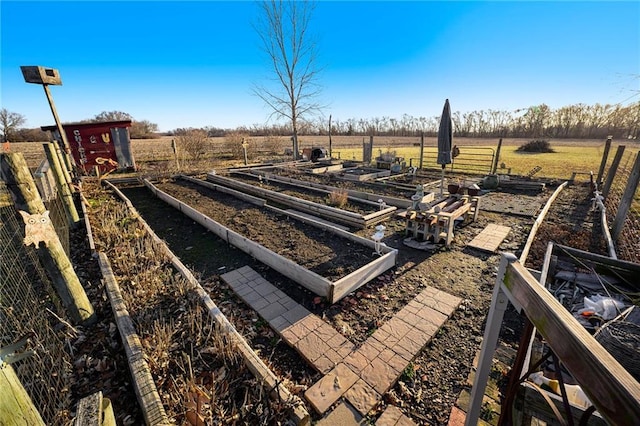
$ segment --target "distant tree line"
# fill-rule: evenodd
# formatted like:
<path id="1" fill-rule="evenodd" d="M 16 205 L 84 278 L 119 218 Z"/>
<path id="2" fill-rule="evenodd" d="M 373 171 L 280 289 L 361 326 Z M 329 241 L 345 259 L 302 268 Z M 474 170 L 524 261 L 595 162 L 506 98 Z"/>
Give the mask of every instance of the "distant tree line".
<path id="1" fill-rule="evenodd" d="M 48 133 L 43 131 L 39 128 L 25 128 L 21 127 L 26 121 L 25 115 L 9 111 L 3 107 L 0 111 L 0 136 L 2 141 L 18 142 L 33 141 L 44 141 L 49 139 Z M 130 120 L 132 123 L 129 130 L 131 138 L 138 139 L 143 139 L 156 138 L 160 136 L 158 132 L 159 128 L 157 124 L 153 123 L 148 120 L 135 120 L 130 114 L 119 111 L 105 111 L 96 115 L 92 118 L 81 120 L 80 123 L 100 122 L 109 121 L 125 121 Z"/>
<path id="2" fill-rule="evenodd" d="M 461 137 L 470 137 L 557 138 L 586 139 L 605 138 L 610 135 L 617 139 L 626 138 L 637 139 L 640 135 L 640 101 L 626 106 L 597 104 L 593 105 L 577 104 L 554 109 L 544 104 L 514 111 L 494 110 L 481 110 L 464 113 L 455 112 L 451 115 L 455 135 Z M 386 116 L 369 118 L 332 119 L 331 135 L 362 136 L 419 136 L 423 131 L 426 136 L 437 136 L 440 116 L 427 117 L 405 114 L 398 118 Z M 254 136 L 292 135 L 291 125 L 276 123 L 274 124 L 254 124 L 250 127 L 244 126 L 233 129 L 226 129 L 210 126 L 200 128 L 210 137 L 224 136 L 230 133 L 241 133 Z M 298 133 L 308 135 L 328 135 L 329 129 L 328 119 L 320 118 L 298 122 Z M 180 128 L 167 133 L 169 135 L 178 135 L 192 129 Z"/>
<path id="3" fill-rule="evenodd" d="M 463 113 L 454 111 L 452 118 L 455 135 L 461 137 L 485 137 L 544 138 L 603 139 L 610 135 L 617 139 L 637 139 L 640 135 L 640 101 L 628 105 L 576 104 L 554 109 L 544 104 L 514 111 L 494 110 L 482 110 Z M 426 136 L 437 136 L 440 116 L 427 117 L 404 114 L 399 118 L 386 116 L 369 118 L 332 119 L 330 134 L 352 136 L 419 136 L 423 131 Z M 289 123 L 273 123 L 269 124 L 256 124 L 229 129 L 207 126 L 198 129 L 188 128 L 178 128 L 162 134 L 172 136 L 179 136 L 194 130 L 202 131 L 209 137 L 220 137 L 238 133 L 253 136 L 292 136 L 292 129 Z M 28 129 L 19 127 L 26 121 L 23 115 L 10 112 L 3 108 L 0 112 L 0 130 L 3 141 L 7 139 L 14 142 L 47 140 L 48 136 L 38 128 Z M 147 120 L 135 120 L 128 114 L 117 110 L 101 113 L 82 122 L 132 120 L 130 134 L 132 138 L 154 138 L 160 136 L 158 125 Z M 313 120 L 301 120 L 297 123 L 299 135 L 329 135 L 329 121 L 321 117 Z"/>

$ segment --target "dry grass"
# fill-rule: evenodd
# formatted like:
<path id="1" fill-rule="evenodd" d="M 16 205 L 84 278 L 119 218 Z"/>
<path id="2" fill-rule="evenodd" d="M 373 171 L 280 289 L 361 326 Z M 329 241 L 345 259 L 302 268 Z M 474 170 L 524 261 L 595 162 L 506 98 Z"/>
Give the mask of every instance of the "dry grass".
<path id="1" fill-rule="evenodd" d="M 555 178 L 569 178 L 573 171 L 586 172 L 598 169 L 602 156 L 605 142 L 601 140 L 550 140 L 556 153 L 516 153 L 516 148 L 529 141 L 522 138 L 504 138 L 500 158 L 500 162 L 514 174 L 525 174 L 536 166 L 543 168 L 536 176 Z M 133 154 L 140 169 L 146 173 L 153 173 L 155 169 L 151 169 L 144 163 L 163 161 L 167 161 L 164 172 L 171 172 L 175 168 L 171 163 L 174 159 L 171 143 L 172 137 L 163 137 L 158 139 L 148 140 L 132 140 Z M 381 151 L 396 151 L 397 156 L 404 157 L 407 162 L 411 159 L 416 163 L 419 157 L 419 137 L 374 137 L 374 155 Z M 349 160 L 362 160 L 362 141 L 370 138 L 359 136 L 332 136 L 332 143 L 333 156 Z M 226 138 L 207 138 L 206 144 L 207 155 L 198 164 L 181 164 L 182 170 L 197 168 L 210 169 L 215 166 L 211 161 L 229 151 Z M 486 149 L 488 153 L 497 148 L 497 139 L 481 138 L 454 138 L 454 142 L 460 149 L 463 155 L 471 149 Z M 30 167 L 34 168 L 38 166 L 44 155 L 41 143 L 15 143 L 10 146 L 12 151 L 24 153 Z M 268 138 L 251 138 L 250 149 L 251 155 L 257 152 L 277 148 L 278 143 Z M 425 161 L 426 167 L 436 167 L 435 160 L 437 149 L 437 141 L 435 137 L 425 137 L 424 157 L 432 158 L 432 165 Z M 328 136 L 301 136 L 300 141 L 300 149 L 313 146 L 328 146 Z M 610 159 L 618 145 L 627 145 L 627 151 L 638 152 L 640 145 L 637 141 L 613 141 Z M 237 158 L 228 165 L 241 165 L 243 160 L 240 146 L 240 152 L 234 154 Z M 241 140 L 234 144 L 238 149 Z M 286 137 L 281 139 L 284 147 Z"/>
<path id="2" fill-rule="evenodd" d="M 348 201 L 348 192 L 345 190 L 335 190 L 328 194 L 328 201 L 327 201 L 329 205 L 334 207 L 341 208 L 345 207 Z"/>
<path id="3" fill-rule="evenodd" d="M 84 186 L 91 209 L 90 218 L 97 248 L 108 255 L 128 309 L 139 335 L 157 387 L 169 418 L 177 424 L 223 424 L 239 422 L 249 424 L 275 424 L 287 418 L 286 405 L 269 399 L 268 394 L 243 363 L 235 345 L 231 343 L 202 306 L 200 299 L 191 289 L 191 285 L 173 269 L 172 265 L 152 238 L 148 236 L 138 221 L 131 217 L 127 207 L 88 182 Z"/>

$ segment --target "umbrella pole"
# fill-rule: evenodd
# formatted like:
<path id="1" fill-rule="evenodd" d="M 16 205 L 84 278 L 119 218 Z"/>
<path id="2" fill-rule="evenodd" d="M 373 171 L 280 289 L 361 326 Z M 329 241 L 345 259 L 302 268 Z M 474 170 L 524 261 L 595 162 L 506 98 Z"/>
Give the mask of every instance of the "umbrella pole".
<path id="1" fill-rule="evenodd" d="M 444 195 L 443 194 L 444 179 L 445 169 L 445 165 L 442 165 L 441 174 L 440 192 L 440 196 Z"/>

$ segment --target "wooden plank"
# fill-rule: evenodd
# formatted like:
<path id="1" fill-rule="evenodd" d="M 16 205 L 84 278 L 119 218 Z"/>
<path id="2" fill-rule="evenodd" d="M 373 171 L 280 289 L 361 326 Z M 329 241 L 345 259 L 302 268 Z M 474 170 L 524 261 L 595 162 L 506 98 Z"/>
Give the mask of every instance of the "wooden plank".
<path id="1" fill-rule="evenodd" d="M 330 303 L 335 303 L 351 292 L 359 288 L 382 273 L 395 266 L 397 249 L 387 253 L 381 257 L 333 283 L 332 283 L 329 297 Z"/>
<path id="2" fill-rule="evenodd" d="M 312 187 L 328 193 L 338 190 L 344 190 L 348 193 L 350 197 L 353 197 L 359 201 L 369 201 L 377 204 L 379 199 L 382 199 L 386 204 L 402 208 L 408 208 L 412 204 L 410 200 L 403 199 L 384 195 L 365 192 L 350 189 L 340 188 L 333 186 L 320 184 L 315 182 L 308 182 L 286 177 L 276 175 L 268 173 L 264 175 L 270 180 L 282 183 L 286 183 L 292 185 L 305 188 Z M 433 193 L 429 193 L 433 197 Z"/>
<path id="3" fill-rule="evenodd" d="M 210 174 L 206 176 L 208 180 L 239 190 L 258 195 L 266 199 L 300 210 L 310 213 L 333 218 L 335 220 L 362 228 L 366 227 L 365 220 L 360 214 L 316 203 L 273 191 L 260 188 L 237 181 L 219 176 Z"/>
<path id="4" fill-rule="evenodd" d="M 607 266 L 611 268 L 619 271 L 632 272 L 640 274 L 640 264 L 639 264 L 617 259 L 613 259 L 608 257 L 574 248 L 558 244 L 554 244 L 554 252 L 556 255 L 565 257 L 569 255 L 573 257 L 577 257 L 594 262 L 594 263 Z"/>
<path id="5" fill-rule="evenodd" d="M 192 273 L 157 235 L 144 219 L 140 216 L 135 208 L 124 194 L 113 186 L 118 196 L 126 203 L 133 217 L 137 218 L 148 233 L 161 248 L 181 275 L 193 286 L 193 291 L 199 296 L 201 301 L 206 308 L 210 316 L 219 326 L 236 344 L 240 351 L 246 365 L 255 377 L 259 379 L 271 392 L 271 396 L 276 399 L 295 403 L 290 414 L 296 425 L 306 425 L 310 423 L 310 417 L 299 398 L 291 394 L 281 381 L 266 365 L 252 349 L 248 343 L 229 321 L 216 305 Z"/>
<path id="6" fill-rule="evenodd" d="M 72 194 L 72 190 L 65 178 L 63 168 L 60 162 L 53 143 L 45 143 L 43 145 L 46 156 L 50 166 L 50 169 L 53 173 L 54 179 L 58 190 L 62 195 L 62 199 L 65 211 L 70 228 L 73 229 L 79 224 L 79 217 Z"/>
<path id="7" fill-rule="evenodd" d="M 522 419 L 534 417 L 549 424 L 557 424 L 558 422 L 552 410 L 549 406 L 547 401 L 531 384 L 524 382 L 519 386 L 514 403 L 515 416 Z M 557 408 L 559 412 L 564 414 L 564 407 L 561 397 L 553 393 L 543 390 Z M 587 424 L 591 426 L 607 426 L 608 424 L 600 415 L 597 411 L 591 415 Z M 575 405 L 571 405 L 571 416 L 575 425 L 579 424 L 584 411 Z"/>
<path id="8" fill-rule="evenodd" d="M 538 229 L 545 217 L 552 204 L 555 200 L 561 191 L 570 183 L 566 181 L 557 188 L 552 195 L 547 201 L 542 211 L 538 216 L 531 229 L 528 237 L 520 257 L 520 262 L 524 264 L 528 255 L 529 251 L 534 239 Z"/>
<path id="9" fill-rule="evenodd" d="M 237 198 L 241 199 L 250 203 L 261 207 L 266 204 L 266 200 L 246 194 L 242 192 L 238 191 L 219 185 L 197 179 L 187 176 L 183 175 L 179 175 L 177 179 L 182 179 L 205 187 L 210 189 L 232 195 Z"/>
<path id="10" fill-rule="evenodd" d="M 336 223 L 330 222 L 315 216 L 311 215 L 291 209 L 288 209 L 284 211 L 287 215 L 290 215 L 299 219 L 305 219 L 319 223 L 329 226 L 335 227 L 344 231 L 349 231 L 349 228 Z M 309 221 L 304 223 L 310 223 Z"/>
<path id="11" fill-rule="evenodd" d="M 230 230 L 229 235 L 229 242 L 236 247 L 255 258 L 295 281 L 302 286 L 308 289 L 318 295 L 329 298 L 331 282 L 325 278 L 311 271 L 306 269 L 294 262 Z"/>
<path id="12" fill-rule="evenodd" d="M 585 392 L 606 420 L 613 424 L 634 424 L 640 417 L 640 385 L 576 320 L 547 290 L 543 288 L 519 261 L 508 264 L 503 283 L 504 287 L 508 289 L 511 295 L 522 307 L 527 316 L 550 347 L 580 384 Z"/>
<path id="13" fill-rule="evenodd" d="M 612 226 L 612 236 L 615 242 L 617 241 L 623 229 L 627 214 L 633 200 L 637 188 L 640 181 L 640 153 L 637 153 L 635 159 L 634 165 L 628 179 L 626 187 L 616 213 Z"/>
<path id="14" fill-rule="evenodd" d="M 147 424 L 154 424 L 171 425 L 166 414 L 149 368 L 144 358 L 143 349 L 132 320 L 127 309 L 107 256 L 103 253 L 98 253 L 98 260 L 101 271 L 114 316 L 123 344 L 133 379 L 133 387 Z"/>
<path id="15" fill-rule="evenodd" d="M 312 219 L 302 217 L 299 220 L 322 229 L 330 232 L 338 236 L 374 249 L 375 249 L 375 242 L 352 233 L 333 226 L 324 224 L 321 222 L 317 222 Z M 271 206 L 266 206 L 266 208 L 279 214 L 288 215 L 286 210 L 284 210 Z M 387 253 L 396 250 L 392 248 L 382 244 L 380 248 L 383 253 Z"/>

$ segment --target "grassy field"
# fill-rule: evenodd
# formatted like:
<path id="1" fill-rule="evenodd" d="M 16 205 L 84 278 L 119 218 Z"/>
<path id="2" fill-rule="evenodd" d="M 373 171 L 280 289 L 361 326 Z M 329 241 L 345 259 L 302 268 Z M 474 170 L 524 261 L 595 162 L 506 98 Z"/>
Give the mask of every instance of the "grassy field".
<path id="1" fill-rule="evenodd" d="M 600 164 L 604 148 L 604 140 L 550 140 L 551 145 L 556 153 L 518 153 L 515 149 L 528 141 L 524 139 L 509 139 L 503 140 L 499 163 L 504 163 L 506 172 L 510 167 L 512 174 L 523 175 L 537 166 L 543 168 L 535 176 L 565 179 L 571 176 L 572 172 L 597 172 Z M 397 156 L 404 157 L 408 165 L 409 159 L 413 159 L 413 165 L 417 164 L 419 156 L 419 137 L 374 137 L 373 158 L 377 157 L 380 152 L 395 151 Z M 132 150 L 137 163 L 167 160 L 173 159 L 171 144 L 172 137 L 163 137 L 158 139 L 140 140 L 132 140 Z M 370 140 L 361 136 L 337 136 L 332 138 L 332 149 L 334 158 L 362 160 L 362 140 Z M 497 139 L 463 138 L 454 138 L 454 142 L 461 150 L 461 158 L 470 153 L 482 153 L 483 161 L 489 161 L 490 157 L 497 147 Z M 29 165 L 35 169 L 44 157 L 42 143 L 13 143 L 10 151 L 24 153 Z M 425 137 L 424 162 L 425 167 L 436 168 L 435 159 L 437 151 L 435 137 Z M 329 147 L 327 136 L 301 136 L 300 141 L 300 148 L 315 146 Z M 630 141 L 614 141 L 609 157 L 610 162 L 618 145 L 623 144 L 627 146 L 627 152 L 638 152 L 640 144 Z M 207 149 L 214 153 L 220 152 L 224 138 L 209 138 Z M 290 145 L 289 139 L 282 137 L 281 152 Z M 261 138 L 253 138 L 258 148 L 261 149 Z"/>

